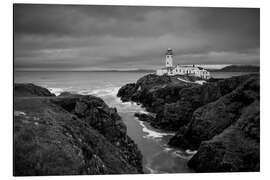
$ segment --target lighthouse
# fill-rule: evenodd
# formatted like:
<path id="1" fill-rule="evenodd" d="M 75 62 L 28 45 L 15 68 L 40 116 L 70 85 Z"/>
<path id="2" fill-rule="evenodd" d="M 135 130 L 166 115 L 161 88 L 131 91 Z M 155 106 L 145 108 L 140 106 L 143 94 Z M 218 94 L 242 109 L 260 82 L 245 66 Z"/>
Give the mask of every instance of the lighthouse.
<path id="1" fill-rule="evenodd" d="M 165 56 L 165 64 L 166 62 L 165 67 L 169 69 L 173 67 L 173 53 L 171 48 L 168 48 L 166 53 Z"/>
<path id="2" fill-rule="evenodd" d="M 168 48 L 165 54 L 165 59 L 163 56 L 162 60 L 165 60 L 165 67 L 156 70 L 156 74 L 160 76 L 164 75 L 173 76 L 177 75 L 194 76 L 199 77 L 203 79 L 207 79 L 211 78 L 210 72 L 200 67 L 198 67 L 194 65 L 193 66 L 187 65 L 181 65 L 173 66 L 173 53 L 171 48 Z"/>

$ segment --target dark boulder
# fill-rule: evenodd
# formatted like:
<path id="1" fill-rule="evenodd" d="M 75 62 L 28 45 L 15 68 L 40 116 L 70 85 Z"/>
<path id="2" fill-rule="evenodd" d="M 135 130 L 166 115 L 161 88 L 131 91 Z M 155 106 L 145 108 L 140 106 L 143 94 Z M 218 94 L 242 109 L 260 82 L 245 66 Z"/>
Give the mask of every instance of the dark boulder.
<path id="1" fill-rule="evenodd" d="M 134 116 L 136 117 L 141 121 L 143 121 L 150 122 L 150 123 L 154 121 L 155 119 L 152 115 L 143 113 L 135 113 Z"/>
<path id="2" fill-rule="evenodd" d="M 121 97 L 121 99 L 123 102 L 130 101 L 132 96 L 136 91 L 137 90 L 136 85 L 135 83 L 129 83 L 131 84 L 126 84 L 126 85 L 120 88 L 117 94 L 118 97 Z"/>
<path id="3" fill-rule="evenodd" d="M 35 85 L 30 83 L 26 84 L 21 84 L 19 83 L 17 84 L 18 83 L 14 84 L 14 96 L 18 97 L 23 96 L 21 97 L 38 96 L 56 96 L 50 92 L 50 91 L 45 88 L 38 86 Z"/>

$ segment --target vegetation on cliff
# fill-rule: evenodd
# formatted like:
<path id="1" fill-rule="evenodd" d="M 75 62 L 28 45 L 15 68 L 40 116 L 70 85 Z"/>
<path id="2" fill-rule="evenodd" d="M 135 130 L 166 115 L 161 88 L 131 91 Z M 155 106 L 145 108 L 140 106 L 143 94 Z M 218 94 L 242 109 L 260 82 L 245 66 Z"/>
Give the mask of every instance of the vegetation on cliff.
<path id="1" fill-rule="evenodd" d="M 45 89 L 31 84 L 15 84 L 14 96 L 14 175 L 18 176 L 37 175 L 64 175 L 87 174 L 126 174 L 143 173 L 142 166 L 142 156 L 135 143 L 126 135 L 126 127 L 115 109 L 107 106 L 102 99 L 92 96 L 86 96 L 64 93 L 60 96 L 55 96 Z"/>

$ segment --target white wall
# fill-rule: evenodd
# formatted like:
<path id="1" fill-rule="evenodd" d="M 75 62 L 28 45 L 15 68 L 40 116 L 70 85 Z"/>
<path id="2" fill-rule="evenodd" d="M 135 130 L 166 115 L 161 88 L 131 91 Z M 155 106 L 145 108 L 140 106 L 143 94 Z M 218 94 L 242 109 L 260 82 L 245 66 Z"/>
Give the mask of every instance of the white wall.
<path id="1" fill-rule="evenodd" d="M 188 74 L 192 75 L 206 79 L 209 79 L 211 77 L 209 72 L 205 70 L 201 70 L 196 67 L 186 67 L 176 66 L 176 67 L 171 70 L 173 71 L 167 71 L 167 69 L 158 69 L 156 72 L 157 75 L 161 75 L 160 76 L 168 73 L 168 75 L 183 75 Z"/>

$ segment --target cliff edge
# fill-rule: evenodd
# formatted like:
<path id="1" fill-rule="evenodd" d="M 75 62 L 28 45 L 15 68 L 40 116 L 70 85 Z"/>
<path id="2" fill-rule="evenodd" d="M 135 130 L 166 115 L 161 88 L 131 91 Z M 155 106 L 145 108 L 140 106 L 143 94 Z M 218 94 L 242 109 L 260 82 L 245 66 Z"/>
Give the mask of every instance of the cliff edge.
<path id="1" fill-rule="evenodd" d="M 68 175 L 91 174 L 130 174 L 143 173 L 142 162 L 142 156 L 136 145 L 126 133 L 126 127 L 118 114 L 116 109 L 108 107 L 102 99 L 92 96 L 87 96 L 65 93 L 57 97 L 44 88 L 39 87 L 32 84 L 15 84 L 14 89 L 14 176 L 21 176 L 48 175 Z"/>
<path id="2" fill-rule="evenodd" d="M 149 115 L 136 113 L 135 115 L 140 119 L 148 122 L 153 126 L 160 129 L 176 131 L 176 135 L 170 139 L 169 145 L 180 148 L 184 150 L 196 150 L 197 152 L 187 164 L 197 172 L 225 172 L 248 171 L 259 171 L 259 161 L 260 163 L 259 150 L 260 143 L 259 139 L 260 129 L 259 125 L 260 117 L 259 111 L 260 93 L 260 81 L 259 74 L 252 74 L 232 77 L 227 79 L 211 79 L 202 84 L 195 83 L 197 80 L 190 77 L 165 76 L 158 76 L 154 74 L 150 74 L 141 78 L 135 83 L 125 85 L 119 90 L 118 95 L 124 101 L 133 101 L 141 104 L 150 112 L 154 113 L 154 115 Z"/>

